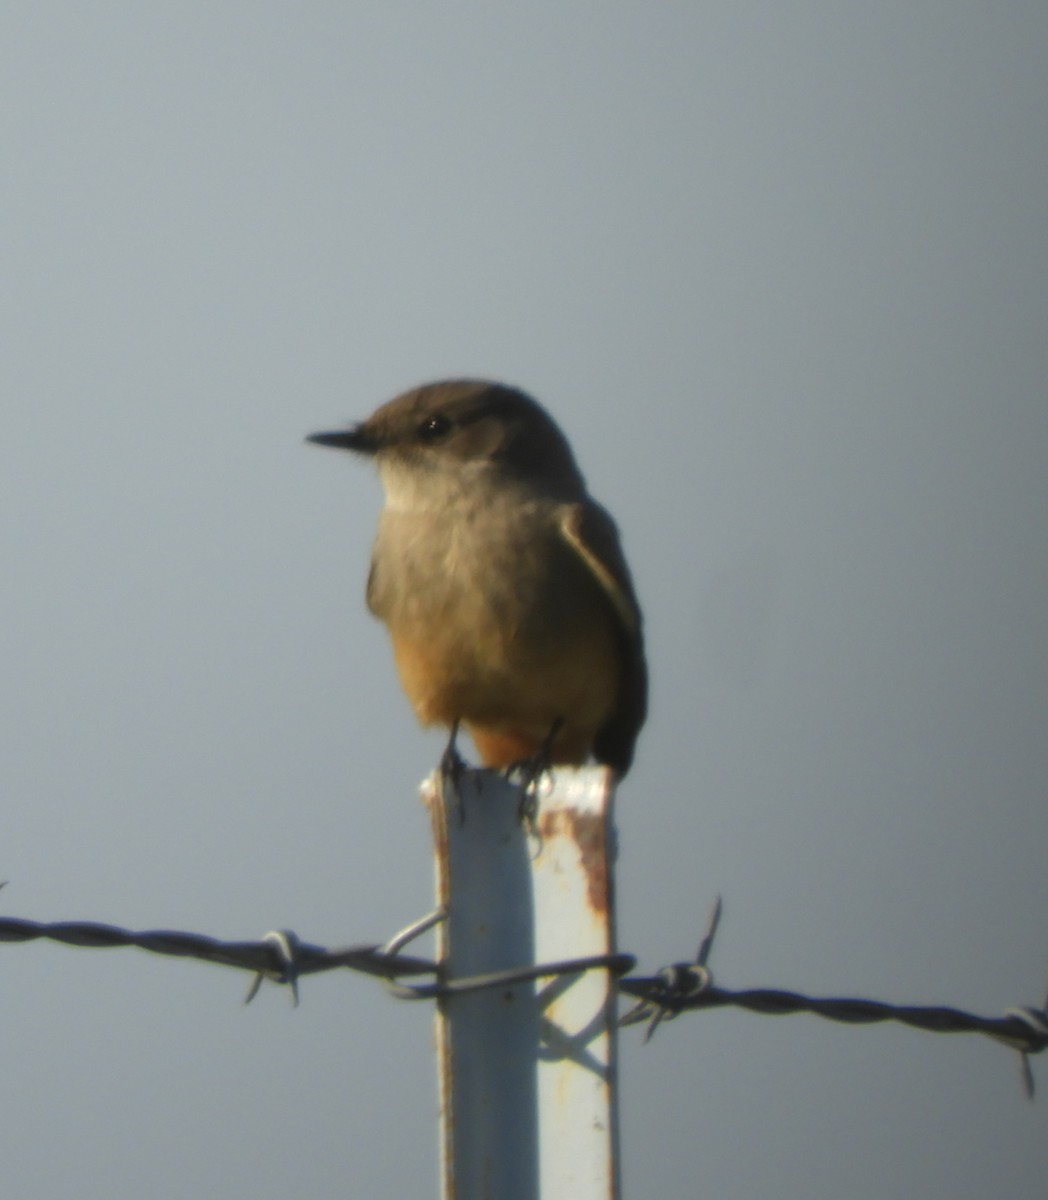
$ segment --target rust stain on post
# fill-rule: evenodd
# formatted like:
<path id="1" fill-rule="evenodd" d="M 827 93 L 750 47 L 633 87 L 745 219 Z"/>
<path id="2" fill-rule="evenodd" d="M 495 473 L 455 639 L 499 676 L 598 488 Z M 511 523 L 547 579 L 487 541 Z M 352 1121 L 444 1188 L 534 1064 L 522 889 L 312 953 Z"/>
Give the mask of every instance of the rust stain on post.
<path id="1" fill-rule="evenodd" d="M 590 909 L 601 917 L 607 913 L 610 902 L 608 879 L 608 850 L 605 834 L 605 821 L 602 815 L 580 813 L 564 810 L 540 813 L 538 825 L 541 838 L 568 837 L 577 845 L 587 884 L 587 897 Z"/>

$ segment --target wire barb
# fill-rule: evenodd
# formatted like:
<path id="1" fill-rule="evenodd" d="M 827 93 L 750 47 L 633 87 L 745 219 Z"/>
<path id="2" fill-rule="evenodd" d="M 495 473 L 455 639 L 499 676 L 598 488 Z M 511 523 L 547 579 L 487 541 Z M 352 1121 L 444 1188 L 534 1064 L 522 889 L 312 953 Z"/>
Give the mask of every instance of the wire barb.
<path id="1" fill-rule="evenodd" d="M 1020 1058 L 1020 1077 L 1028 1099 L 1033 1100 L 1035 1096 L 1035 1083 L 1029 1056 L 1048 1047 L 1048 999 L 1045 1008 L 1040 1010 L 1029 1007 L 1017 1007 L 1008 1009 L 1004 1016 L 1022 1022 L 1030 1032 L 1030 1038 L 1020 1044 L 1013 1038 L 1003 1035 L 998 1035 L 998 1039 L 1018 1050 Z"/>
<path id="2" fill-rule="evenodd" d="M 706 966 L 723 912 L 722 896 L 718 895 L 710 912 L 705 930 L 699 944 L 694 962 L 674 964 L 659 971 L 657 977 L 659 985 L 637 1005 L 620 1019 L 620 1025 L 625 1026 L 647 1020 L 648 1024 L 644 1041 L 650 1041 L 661 1022 L 667 1019 L 672 1020 L 683 1011 L 687 1001 L 694 999 L 713 985 L 712 971 Z"/>
<path id="3" fill-rule="evenodd" d="M 290 986 L 293 1006 L 298 1008 L 299 1000 L 297 959 L 299 943 L 297 936 L 291 931 L 270 931 L 263 937 L 262 942 L 271 946 L 277 959 L 278 966 L 267 969 L 261 969 L 257 972 L 244 1000 L 245 1005 L 250 1003 L 257 994 L 263 981 L 267 978 Z"/>

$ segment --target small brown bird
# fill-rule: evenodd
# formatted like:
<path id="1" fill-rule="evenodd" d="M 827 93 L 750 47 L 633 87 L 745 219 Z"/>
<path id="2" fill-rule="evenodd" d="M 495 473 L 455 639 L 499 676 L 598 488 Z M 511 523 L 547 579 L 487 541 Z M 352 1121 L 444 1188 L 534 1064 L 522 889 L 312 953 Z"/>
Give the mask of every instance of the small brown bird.
<path id="1" fill-rule="evenodd" d="M 646 715 L 647 680 L 639 610 L 613 518 L 588 494 L 567 439 L 546 411 L 524 392 L 490 381 L 458 379 L 425 385 L 398 396 L 348 431 L 313 434 L 308 440 L 374 457 L 386 492 L 367 585 L 367 606 L 388 626 L 402 683 L 421 724 L 449 726 L 453 737 L 460 722 L 467 728 L 486 767 L 507 767 L 543 754 L 551 762 L 581 764 L 591 756 L 623 775 L 632 763 L 635 741 Z"/>

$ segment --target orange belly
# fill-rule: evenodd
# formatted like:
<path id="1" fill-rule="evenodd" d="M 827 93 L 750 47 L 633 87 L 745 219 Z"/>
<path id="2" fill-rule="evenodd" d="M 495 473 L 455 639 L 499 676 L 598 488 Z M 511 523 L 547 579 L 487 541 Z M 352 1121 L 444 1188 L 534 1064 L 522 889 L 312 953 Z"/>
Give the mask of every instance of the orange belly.
<path id="1" fill-rule="evenodd" d="M 620 652 L 610 614 L 555 644 L 526 645 L 514 640 L 490 635 L 459 642 L 437 636 L 420 640 L 393 635 L 394 650 L 402 684 L 422 725 L 463 723 L 471 735 L 485 766 L 502 767 L 534 755 L 543 745 L 556 721 L 562 722 L 550 756 L 557 763 L 582 763 L 590 756 L 594 738 L 616 706 L 621 673 Z"/>

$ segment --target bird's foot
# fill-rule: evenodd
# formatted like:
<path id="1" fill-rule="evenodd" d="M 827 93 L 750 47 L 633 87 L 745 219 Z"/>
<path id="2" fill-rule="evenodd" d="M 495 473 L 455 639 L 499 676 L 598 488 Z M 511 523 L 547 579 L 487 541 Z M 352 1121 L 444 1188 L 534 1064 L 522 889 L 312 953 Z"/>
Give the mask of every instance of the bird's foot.
<path id="1" fill-rule="evenodd" d="M 449 738 L 440 760 L 439 767 L 444 785 L 450 784 L 454 793 L 460 825 L 464 823 L 465 813 L 459 787 L 462 774 L 469 767 L 459 752 L 457 746 L 457 736 L 460 722 L 456 719 L 452 724 Z"/>
<path id="2" fill-rule="evenodd" d="M 532 835 L 537 833 L 536 822 L 538 811 L 538 790 L 543 776 L 551 772 L 553 768 L 552 750 L 557 736 L 564 723 L 563 718 L 557 718 L 553 723 L 548 734 L 534 755 L 505 767 L 506 779 L 517 779 L 519 786 L 518 820 Z"/>

